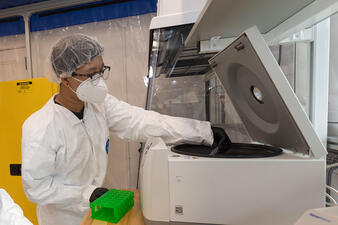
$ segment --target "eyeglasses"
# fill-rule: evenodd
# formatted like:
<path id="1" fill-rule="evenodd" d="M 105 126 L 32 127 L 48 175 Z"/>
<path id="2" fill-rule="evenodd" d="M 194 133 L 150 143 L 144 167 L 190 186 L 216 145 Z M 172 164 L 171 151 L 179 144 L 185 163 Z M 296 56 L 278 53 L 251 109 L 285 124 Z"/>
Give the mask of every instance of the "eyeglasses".
<path id="1" fill-rule="evenodd" d="M 109 66 L 103 66 L 102 70 L 99 72 L 94 73 L 90 74 L 79 74 L 75 72 L 72 73 L 72 76 L 78 76 L 87 77 L 91 79 L 93 80 L 91 81 L 97 80 L 102 77 L 104 80 L 108 79 L 110 72 L 111 67 Z"/>

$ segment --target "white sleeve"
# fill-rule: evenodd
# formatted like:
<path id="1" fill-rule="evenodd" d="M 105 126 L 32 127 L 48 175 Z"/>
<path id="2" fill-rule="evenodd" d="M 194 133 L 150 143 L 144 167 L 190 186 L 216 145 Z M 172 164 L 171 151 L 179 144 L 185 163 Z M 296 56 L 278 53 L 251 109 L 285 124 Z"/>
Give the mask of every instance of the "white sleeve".
<path id="1" fill-rule="evenodd" d="M 14 202 L 10 196 L 4 189 L 0 189 L 0 224 L 13 225 L 33 225 L 24 215 L 22 209 Z"/>
<path id="2" fill-rule="evenodd" d="M 66 185 L 59 180 L 55 171 L 56 166 L 55 162 L 57 150 L 52 148 L 50 142 L 50 138 L 56 138 L 55 135 L 48 134 L 46 131 L 42 131 L 44 137 L 37 135 L 31 134 L 32 131 L 23 127 L 22 134 L 22 177 L 23 187 L 26 195 L 29 200 L 39 205 L 53 204 L 57 204 L 66 209 L 77 212 L 83 212 L 89 209 L 89 196 L 96 187 L 92 186 L 83 187 L 83 186 Z"/>
<path id="3" fill-rule="evenodd" d="M 118 100 L 114 97 L 110 95 L 107 95 L 104 104 L 106 116 L 110 129 L 114 132 L 121 138 L 126 138 L 131 140 L 144 142 L 151 137 L 160 137 L 168 144 L 188 143 L 197 144 L 212 145 L 213 141 L 213 136 L 210 123 L 206 121 L 202 121 L 178 117 L 174 117 L 163 115 L 153 111 L 148 111 L 138 107 L 132 106 L 124 102 Z"/>

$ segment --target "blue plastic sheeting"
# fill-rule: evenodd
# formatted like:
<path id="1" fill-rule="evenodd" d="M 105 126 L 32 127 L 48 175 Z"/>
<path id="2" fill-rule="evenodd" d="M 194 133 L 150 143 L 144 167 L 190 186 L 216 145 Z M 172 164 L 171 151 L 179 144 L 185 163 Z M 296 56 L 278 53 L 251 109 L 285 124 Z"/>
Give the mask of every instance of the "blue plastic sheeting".
<path id="1" fill-rule="evenodd" d="M 24 22 L 24 21 L 23 17 L 11 17 L 13 18 L 0 19 L 0 36 L 4 36 L 20 34 L 25 33 Z"/>
<path id="2" fill-rule="evenodd" d="M 81 5 L 60 9 L 36 13 L 31 16 L 30 21 L 30 26 L 31 32 L 46 30 L 63 27 L 94 22 L 107 20 L 126 17 L 139 15 L 156 12 L 157 8 L 156 7 L 157 0 L 116 0 L 112 1 L 104 0 L 93 3 Z M 18 20 L 14 21 L 6 19 L 4 20 L 0 20 L 0 36 L 5 36 L 9 35 L 22 34 L 24 33 L 24 22 L 22 17 L 18 17 Z"/>
<path id="3" fill-rule="evenodd" d="M 63 27 L 94 22 L 107 20 L 138 15 L 156 12 L 156 4 L 157 0 L 116 0 L 114 1 L 102 1 L 94 3 L 77 6 L 40 13 L 33 14 L 31 18 L 31 31 L 37 31 L 46 30 Z"/>
<path id="4" fill-rule="evenodd" d="M 28 4 L 36 3 L 38 2 L 47 1 L 45 0 L 0 0 L 0 9 L 4 9 L 13 7 L 20 6 Z"/>

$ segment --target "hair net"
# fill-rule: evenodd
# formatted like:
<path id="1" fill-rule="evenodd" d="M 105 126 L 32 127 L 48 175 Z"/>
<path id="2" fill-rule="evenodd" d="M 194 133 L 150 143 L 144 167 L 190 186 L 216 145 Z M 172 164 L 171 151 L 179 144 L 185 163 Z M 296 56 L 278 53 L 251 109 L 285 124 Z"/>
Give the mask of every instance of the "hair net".
<path id="1" fill-rule="evenodd" d="M 81 34 L 77 34 L 68 36 L 58 41 L 53 48 L 51 54 L 51 61 L 52 67 L 58 77 L 65 77 L 69 76 L 84 64 L 92 60 L 94 57 L 102 55 L 104 50 L 103 46 L 91 37 Z"/>

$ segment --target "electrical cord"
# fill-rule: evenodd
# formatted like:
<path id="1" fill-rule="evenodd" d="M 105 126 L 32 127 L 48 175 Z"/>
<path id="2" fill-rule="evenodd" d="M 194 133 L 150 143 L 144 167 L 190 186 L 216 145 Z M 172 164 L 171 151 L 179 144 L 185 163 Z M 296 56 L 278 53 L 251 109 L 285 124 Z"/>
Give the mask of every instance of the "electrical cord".
<path id="1" fill-rule="evenodd" d="M 335 204 L 333 205 L 337 205 L 337 203 L 333 197 L 326 193 L 326 197 L 329 199 L 331 199 L 329 200 Z"/>
<path id="2" fill-rule="evenodd" d="M 333 163 L 335 164 L 327 165 L 327 167 L 325 168 L 329 169 L 333 167 L 337 167 L 338 165 L 338 163 Z"/>
<path id="3" fill-rule="evenodd" d="M 326 202 L 326 205 L 327 207 L 331 207 L 338 206 L 337 204 L 333 204 L 333 203 Z"/>
<path id="4" fill-rule="evenodd" d="M 338 194 L 338 191 L 334 188 L 328 185 L 326 185 L 326 188 L 332 191 L 336 194 Z"/>
<path id="5" fill-rule="evenodd" d="M 338 205 L 335 199 L 328 193 L 326 193 L 326 196 L 328 200 L 329 198 L 330 202 L 326 202 L 326 205 L 330 207 L 331 206 L 336 206 Z M 332 191 L 336 194 L 338 194 L 338 191 L 334 188 L 328 185 L 326 185 L 326 188 L 331 191 Z"/>
<path id="6" fill-rule="evenodd" d="M 338 169 L 338 163 L 333 163 L 335 164 L 327 165 L 326 169 L 327 167 L 327 182 L 326 182 L 329 187 L 331 184 L 332 178 L 334 171 Z M 330 194 L 330 189 L 328 189 L 327 193 Z"/>

